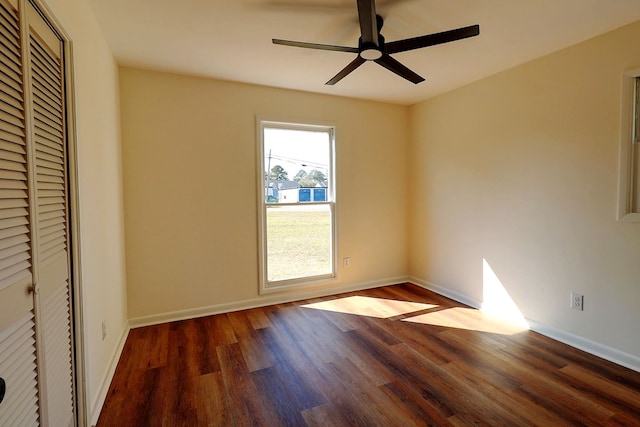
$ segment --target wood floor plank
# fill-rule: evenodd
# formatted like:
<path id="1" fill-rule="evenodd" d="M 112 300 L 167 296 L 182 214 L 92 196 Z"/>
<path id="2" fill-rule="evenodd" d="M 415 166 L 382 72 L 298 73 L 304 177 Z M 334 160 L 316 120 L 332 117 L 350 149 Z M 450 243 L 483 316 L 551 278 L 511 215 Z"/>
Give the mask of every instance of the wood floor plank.
<path id="1" fill-rule="evenodd" d="M 277 413 L 263 403 L 263 394 L 252 380 L 243 359 L 239 345 L 235 343 L 217 347 L 217 352 L 221 367 L 222 377 L 229 406 L 231 410 L 232 425 L 244 426 L 249 425 L 277 425 L 278 421 Z"/>
<path id="2" fill-rule="evenodd" d="M 468 331 L 465 333 L 455 332 L 457 333 L 444 332 L 438 336 L 439 338 L 450 343 L 454 343 L 457 349 L 464 349 L 459 358 L 446 365 L 463 366 L 469 371 L 472 370 L 474 375 L 478 380 L 504 390 L 513 390 L 521 386 L 522 379 L 514 374 L 509 368 L 510 365 L 506 362 L 504 358 L 499 357 L 498 352 L 490 352 L 486 351 L 487 347 L 491 345 L 490 334 L 476 333 Z"/>
<path id="3" fill-rule="evenodd" d="M 632 416 L 627 414 L 616 414 L 604 423 L 605 426 L 628 427 L 637 427 L 640 423 L 637 417 Z"/>
<path id="4" fill-rule="evenodd" d="M 632 416 L 640 421 L 640 408 L 636 406 L 640 399 L 640 390 L 634 390 L 606 379 L 601 378 L 597 374 L 574 365 L 569 365 L 559 370 L 560 374 L 566 375 L 564 382 L 570 383 L 572 387 L 579 390 L 583 394 L 599 401 L 604 407 L 617 413 L 624 413 Z"/>
<path id="5" fill-rule="evenodd" d="M 167 323 L 162 325 L 157 325 L 152 327 L 140 328 L 139 333 L 136 339 L 139 344 L 145 348 L 143 353 L 147 356 L 139 358 L 141 369 L 150 369 L 158 367 L 165 366 L 167 362 L 169 333 L 170 327 Z"/>
<path id="6" fill-rule="evenodd" d="M 240 347 L 248 368 L 250 372 L 252 372 L 271 367 L 273 367 L 276 362 L 276 358 L 272 353 L 269 345 L 265 344 L 263 340 L 264 334 L 257 334 L 251 338 L 241 338 L 237 341 Z"/>
<path id="7" fill-rule="evenodd" d="M 374 384 L 368 382 L 368 378 L 357 369 L 357 367 L 345 359 L 344 361 L 338 361 L 329 363 L 327 367 L 333 375 L 333 377 L 344 386 L 343 390 L 347 396 L 346 402 L 354 401 L 358 401 L 361 408 L 361 416 L 364 420 L 364 425 L 394 425 L 394 420 L 398 419 L 397 414 L 393 406 L 389 404 L 387 399 L 383 399 L 384 395 Z"/>
<path id="8" fill-rule="evenodd" d="M 145 426 L 447 426 L 640 426 L 640 374 L 530 331 L 519 330 L 437 294 L 409 284 L 403 284 L 139 328 L 130 331 L 100 416 L 98 427 Z"/>
<path id="9" fill-rule="evenodd" d="M 226 426 L 233 424 L 231 407 L 226 395 L 225 385 L 222 377 L 222 373 L 219 371 L 199 376 L 196 381 L 196 408 L 198 421 L 198 425 L 207 427 Z"/>
<path id="10" fill-rule="evenodd" d="M 302 411 L 302 415 L 304 419 L 306 425 L 310 427 L 339 427 L 343 424 L 338 424 L 334 423 L 332 415 L 333 412 L 330 405 L 321 405 L 313 408 Z"/>
<path id="11" fill-rule="evenodd" d="M 251 324 L 247 315 L 246 311 L 237 311 L 226 314 L 235 335 L 236 339 L 247 338 L 251 338 L 254 334 L 255 330 Z"/>
<path id="12" fill-rule="evenodd" d="M 280 425 L 296 426 L 303 425 L 302 411 L 324 404 L 325 400 L 299 377 L 294 370 L 288 369 L 281 365 L 264 369 L 252 373 L 251 375 L 254 382 L 263 395 L 263 399 L 269 402 L 276 412 Z"/>
<path id="13" fill-rule="evenodd" d="M 394 322 L 389 325 L 389 328 L 401 341 L 414 348 L 427 357 L 433 362 L 437 364 L 443 364 L 450 363 L 456 356 L 446 349 L 434 344 L 434 340 L 438 333 L 446 332 L 446 329 L 425 325 L 403 322 Z"/>
<path id="14" fill-rule="evenodd" d="M 455 377 L 463 380 L 473 388 L 481 391 L 482 397 L 496 402 L 500 402 L 518 421 L 518 425 L 541 425 L 558 426 L 560 423 L 557 416 L 544 408 L 540 406 L 532 406 L 530 402 L 519 398 L 517 394 L 512 392 L 518 388 L 511 388 L 503 387 L 500 380 L 495 380 L 491 371 L 479 374 L 479 369 L 458 363 L 452 363 L 443 367 L 447 372 Z"/>
<path id="15" fill-rule="evenodd" d="M 211 316 L 201 318 L 204 322 L 208 323 L 207 327 L 213 334 L 213 340 L 216 346 L 232 344 L 237 342 L 237 339 L 227 315 L 223 314 Z"/>
<path id="16" fill-rule="evenodd" d="M 488 396 L 488 387 L 479 388 L 477 384 L 470 381 L 468 375 L 458 377 L 452 372 L 451 365 L 435 365 L 411 348 L 403 344 L 394 347 L 393 351 L 400 356 L 409 366 L 413 367 L 411 373 L 414 378 L 429 378 L 421 383 L 421 387 L 425 388 L 425 383 L 428 383 L 430 388 L 438 391 L 432 395 L 440 401 L 446 401 L 449 409 L 454 414 L 465 414 L 466 418 L 475 422 L 488 422 L 492 425 L 525 425 L 524 420 L 517 414 L 502 405 L 495 405 L 493 400 Z"/>
<path id="17" fill-rule="evenodd" d="M 246 311 L 247 316 L 252 326 L 256 330 L 271 327 L 272 325 L 268 317 L 262 308 L 256 308 L 254 309 L 250 309 Z"/>
<path id="18" fill-rule="evenodd" d="M 409 419 L 417 425 L 442 426 L 448 426 L 452 424 L 439 408 L 431 400 L 420 394 L 418 390 L 402 381 L 396 381 L 381 386 L 381 389 L 388 397 L 392 401 L 403 406 L 405 410 L 403 419 Z"/>

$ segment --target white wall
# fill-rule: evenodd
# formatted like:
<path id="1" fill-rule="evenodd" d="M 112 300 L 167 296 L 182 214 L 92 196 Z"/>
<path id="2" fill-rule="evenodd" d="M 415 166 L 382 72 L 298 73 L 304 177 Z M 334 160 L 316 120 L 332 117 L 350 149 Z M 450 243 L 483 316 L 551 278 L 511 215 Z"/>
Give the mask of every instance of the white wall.
<path id="1" fill-rule="evenodd" d="M 640 342 L 635 327 L 640 324 L 640 224 L 616 222 L 618 162 L 621 117 L 620 113 L 622 71 L 640 66 L 640 22 L 413 106 L 411 113 L 411 192 L 414 196 L 410 209 L 410 274 L 425 283 L 479 304 L 484 301 L 483 260 L 487 262 L 521 311 L 535 327 L 640 369 Z M 584 312 L 569 309 L 571 290 L 584 294 Z"/>
<path id="2" fill-rule="evenodd" d="M 112 358 L 117 352 L 123 333 L 127 331 L 126 294 L 126 278 L 125 271 L 121 152 L 119 122 L 118 76 L 117 67 L 90 8 L 84 0 L 45 0 L 47 4 L 73 42 L 73 69 L 75 80 L 75 93 L 78 163 L 81 254 L 82 297 L 85 332 L 87 394 L 91 420 L 100 408 L 112 367 Z M 101 321 L 106 321 L 107 333 L 106 340 L 102 340 Z"/>

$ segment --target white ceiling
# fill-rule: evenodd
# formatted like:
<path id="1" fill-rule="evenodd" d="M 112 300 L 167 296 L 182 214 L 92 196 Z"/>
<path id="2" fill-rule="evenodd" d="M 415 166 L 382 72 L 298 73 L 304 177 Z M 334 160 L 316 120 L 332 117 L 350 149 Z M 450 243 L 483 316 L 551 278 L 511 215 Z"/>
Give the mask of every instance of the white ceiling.
<path id="1" fill-rule="evenodd" d="M 396 59 L 427 79 L 416 86 L 372 62 L 367 62 L 335 86 L 323 85 L 354 58 L 355 54 L 304 49 L 271 44 L 271 39 L 276 38 L 356 47 L 359 34 L 356 0 L 87 0 L 91 5 L 119 64 L 123 65 L 255 84 L 406 104 L 411 104 L 455 88 L 543 55 L 569 46 L 640 19 L 640 0 L 377 0 L 377 12 L 386 19 L 382 33 L 388 42 L 475 24 L 481 25 L 479 37 L 393 55 Z"/>

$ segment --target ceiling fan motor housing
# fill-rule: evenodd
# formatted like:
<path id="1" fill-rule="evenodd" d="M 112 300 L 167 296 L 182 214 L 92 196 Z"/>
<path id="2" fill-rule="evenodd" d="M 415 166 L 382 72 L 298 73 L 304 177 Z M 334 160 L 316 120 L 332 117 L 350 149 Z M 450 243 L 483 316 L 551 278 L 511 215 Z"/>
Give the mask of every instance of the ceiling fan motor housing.
<path id="1" fill-rule="evenodd" d="M 374 43 L 363 43 L 361 38 L 359 38 L 359 55 L 362 59 L 369 60 L 375 60 L 381 58 L 383 54 L 384 48 L 384 37 L 378 33 L 378 46 Z"/>

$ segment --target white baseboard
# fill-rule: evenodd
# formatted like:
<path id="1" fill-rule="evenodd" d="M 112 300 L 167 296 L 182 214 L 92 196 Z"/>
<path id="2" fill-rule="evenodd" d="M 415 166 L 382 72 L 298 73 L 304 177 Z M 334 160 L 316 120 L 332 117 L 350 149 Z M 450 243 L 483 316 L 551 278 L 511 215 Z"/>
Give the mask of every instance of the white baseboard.
<path id="1" fill-rule="evenodd" d="M 151 315 L 138 317 L 129 319 L 129 325 L 133 328 L 158 324 L 236 311 L 312 298 L 325 296 L 354 291 L 392 285 L 400 283 L 405 283 L 409 281 L 408 276 L 399 276 L 381 280 L 356 283 L 354 284 L 325 287 L 303 290 L 294 290 L 268 294 L 255 298 L 227 303 Z"/>
<path id="2" fill-rule="evenodd" d="M 531 330 L 558 341 L 604 359 L 638 372 L 640 372 L 640 357 L 629 354 L 616 349 L 587 339 L 553 327 L 544 324 L 533 319 L 525 318 L 526 322 L 528 323 Z M 482 303 L 467 297 L 459 293 L 415 277 L 411 277 L 407 280 L 412 283 L 451 299 L 478 309 L 482 307 Z"/>
<path id="3" fill-rule="evenodd" d="M 472 307 L 480 310 L 482 303 L 459 293 L 424 280 L 411 276 L 408 280 L 409 282 L 446 297 L 458 302 Z"/>
<path id="4" fill-rule="evenodd" d="M 526 319 L 530 326 L 530 329 L 543 335 L 607 360 L 635 371 L 640 372 L 640 357 L 629 354 L 616 349 L 587 339 L 544 324 L 531 319 Z"/>
<path id="5" fill-rule="evenodd" d="M 110 359 L 109 366 L 99 386 L 97 395 L 95 396 L 91 405 L 91 410 L 90 419 L 93 426 L 97 425 L 98 420 L 114 375 L 130 330 L 130 325 L 127 321 L 125 324 L 119 339 L 118 344 Z"/>

